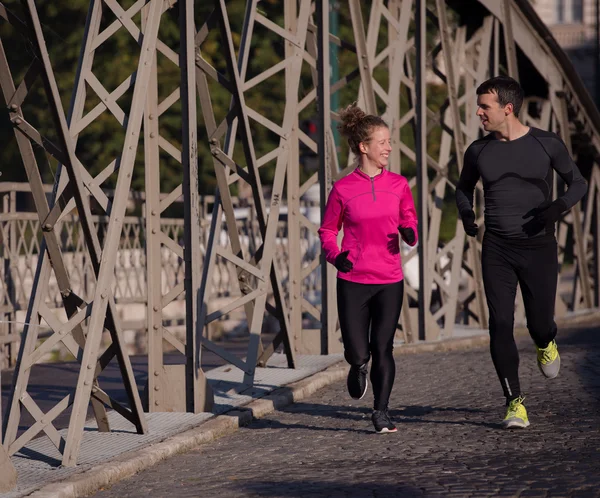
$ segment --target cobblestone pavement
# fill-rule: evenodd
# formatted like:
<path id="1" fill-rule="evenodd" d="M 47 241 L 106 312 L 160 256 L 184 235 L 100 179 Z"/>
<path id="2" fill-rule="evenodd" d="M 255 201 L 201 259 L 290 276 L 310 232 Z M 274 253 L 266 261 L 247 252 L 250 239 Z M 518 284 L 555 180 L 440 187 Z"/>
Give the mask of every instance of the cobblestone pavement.
<path id="1" fill-rule="evenodd" d="M 396 434 L 378 435 L 373 432 L 370 420 L 371 391 L 362 401 L 354 401 L 347 396 L 343 382 L 326 387 L 305 400 L 254 422 L 249 426 L 192 452 L 174 457 L 95 495 L 102 498 L 139 496 L 250 497 L 272 497 L 489 496 L 543 497 L 548 496 L 600 497 L 600 328 L 562 331 L 557 339 L 563 367 L 558 379 L 548 380 L 543 378 L 536 365 L 534 348 L 529 338 L 520 338 L 522 390 L 525 394 L 531 426 L 523 430 L 504 431 L 498 426 L 505 413 L 501 390 L 487 348 L 461 352 L 402 355 L 397 357 L 397 374 L 390 408 L 399 430 Z"/>

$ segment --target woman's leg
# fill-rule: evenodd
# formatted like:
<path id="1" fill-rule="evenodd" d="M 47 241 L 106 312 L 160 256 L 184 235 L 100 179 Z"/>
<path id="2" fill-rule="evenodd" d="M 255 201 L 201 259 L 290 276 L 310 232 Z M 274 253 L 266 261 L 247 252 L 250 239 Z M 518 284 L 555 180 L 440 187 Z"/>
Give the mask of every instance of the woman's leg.
<path id="1" fill-rule="evenodd" d="M 374 294 L 370 304 L 372 320 L 370 339 L 370 346 L 372 357 L 371 380 L 374 392 L 374 410 L 386 410 L 393 385 L 395 376 L 395 363 L 393 355 L 393 344 L 396 328 L 401 310 L 405 282 L 401 281 L 396 283 L 381 285 Z"/>
<path id="2" fill-rule="evenodd" d="M 347 362 L 352 366 L 361 366 L 369 362 L 370 357 L 368 336 L 370 317 L 370 312 L 368 304 L 373 286 L 351 282 L 341 279 L 337 279 L 337 294 L 338 312 L 344 349 L 344 355 Z"/>

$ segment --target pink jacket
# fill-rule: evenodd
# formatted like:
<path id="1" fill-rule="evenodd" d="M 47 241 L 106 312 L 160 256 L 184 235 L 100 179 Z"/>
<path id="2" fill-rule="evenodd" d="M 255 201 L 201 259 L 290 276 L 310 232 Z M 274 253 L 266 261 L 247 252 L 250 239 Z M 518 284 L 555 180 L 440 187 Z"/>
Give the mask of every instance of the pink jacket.
<path id="1" fill-rule="evenodd" d="M 329 196 L 319 233 L 326 260 L 333 265 L 339 253 L 349 249 L 348 259 L 353 263 L 353 269 L 347 273 L 338 272 L 338 278 L 358 283 L 369 284 L 379 284 L 394 283 L 403 280 L 399 242 L 398 227 L 411 227 L 415 234 L 415 245 L 417 241 L 417 218 L 411 191 L 405 177 L 383 169 L 381 174 L 371 178 L 357 168 L 352 172 L 335 183 Z M 341 251 L 337 244 L 337 234 L 343 226 L 344 232 Z"/>

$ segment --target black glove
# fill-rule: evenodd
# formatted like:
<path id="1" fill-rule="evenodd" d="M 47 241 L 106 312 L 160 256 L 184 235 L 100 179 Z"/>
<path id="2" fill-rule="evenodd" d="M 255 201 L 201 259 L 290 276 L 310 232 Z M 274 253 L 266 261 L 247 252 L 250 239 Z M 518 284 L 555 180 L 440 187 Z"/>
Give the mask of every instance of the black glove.
<path id="1" fill-rule="evenodd" d="M 523 224 L 522 228 L 524 233 L 530 237 L 535 235 L 544 229 L 551 226 L 559 220 L 563 212 L 567 210 L 567 207 L 565 203 L 562 199 L 558 199 L 553 202 L 546 201 L 539 206 L 531 210 L 523 216 L 523 219 L 532 217 L 532 219 Z"/>
<path id="2" fill-rule="evenodd" d="M 415 234 L 413 229 L 409 227 L 398 227 L 398 229 L 404 241 L 410 245 L 414 244 L 416 239 Z"/>
<path id="3" fill-rule="evenodd" d="M 475 213 L 471 210 L 469 211 L 465 211 L 461 213 L 461 217 L 465 232 L 468 236 L 475 237 L 478 233 L 478 226 L 475 222 Z"/>
<path id="4" fill-rule="evenodd" d="M 353 263 L 350 261 L 348 259 L 349 250 L 342 252 L 336 257 L 334 265 L 340 272 L 345 273 L 350 272 L 353 268 Z"/>

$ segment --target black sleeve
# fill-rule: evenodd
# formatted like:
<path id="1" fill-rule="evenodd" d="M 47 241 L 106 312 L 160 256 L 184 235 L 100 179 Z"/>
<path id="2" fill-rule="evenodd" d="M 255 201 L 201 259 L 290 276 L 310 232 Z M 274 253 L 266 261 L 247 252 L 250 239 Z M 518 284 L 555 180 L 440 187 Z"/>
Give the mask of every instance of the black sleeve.
<path id="1" fill-rule="evenodd" d="M 463 168 L 456 189 L 456 202 L 458 210 L 461 215 L 465 212 L 473 210 L 473 198 L 476 185 L 480 177 L 479 171 L 477 167 L 477 158 L 481 147 L 476 147 L 472 145 L 467 148 L 464 158 Z"/>
<path id="2" fill-rule="evenodd" d="M 570 209 L 581 200 L 587 191 L 587 183 L 581 174 L 576 164 L 571 157 L 563 141 L 557 136 L 547 140 L 543 140 L 551 159 L 553 168 L 561 177 L 567 186 L 567 189 L 564 195 L 559 198 L 566 204 L 566 209 Z"/>

